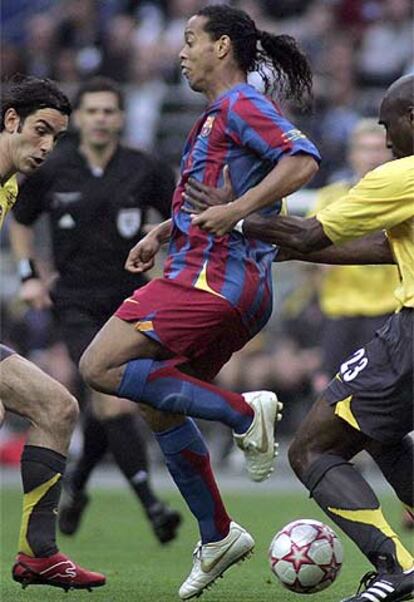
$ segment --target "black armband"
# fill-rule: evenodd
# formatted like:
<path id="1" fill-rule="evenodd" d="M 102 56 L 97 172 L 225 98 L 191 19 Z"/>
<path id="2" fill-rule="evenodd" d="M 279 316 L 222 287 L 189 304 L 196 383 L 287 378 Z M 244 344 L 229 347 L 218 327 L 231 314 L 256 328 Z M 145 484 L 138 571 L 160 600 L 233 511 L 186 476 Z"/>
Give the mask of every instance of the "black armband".
<path id="1" fill-rule="evenodd" d="M 30 279 L 35 278 L 39 278 L 39 274 L 32 259 L 25 258 L 19 260 L 17 266 L 19 276 L 22 283 Z"/>

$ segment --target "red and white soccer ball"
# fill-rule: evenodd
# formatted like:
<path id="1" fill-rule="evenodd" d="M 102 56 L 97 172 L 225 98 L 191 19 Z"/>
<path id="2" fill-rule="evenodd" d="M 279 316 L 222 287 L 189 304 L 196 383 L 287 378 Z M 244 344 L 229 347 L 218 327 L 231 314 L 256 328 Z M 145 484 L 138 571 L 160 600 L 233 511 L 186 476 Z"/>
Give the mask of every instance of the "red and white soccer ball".
<path id="1" fill-rule="evenodd" d="M 301 519 L 292 522 L 287 525 L 274 536 L 269 549 L 269 561 L 272 572 L 286 588 L 296 593 L 311 594 L 321 591 L 331 585 L 339 574 L 343 560 L 343 546 L 332 529 L 326 525 L 316 520 Z"/>

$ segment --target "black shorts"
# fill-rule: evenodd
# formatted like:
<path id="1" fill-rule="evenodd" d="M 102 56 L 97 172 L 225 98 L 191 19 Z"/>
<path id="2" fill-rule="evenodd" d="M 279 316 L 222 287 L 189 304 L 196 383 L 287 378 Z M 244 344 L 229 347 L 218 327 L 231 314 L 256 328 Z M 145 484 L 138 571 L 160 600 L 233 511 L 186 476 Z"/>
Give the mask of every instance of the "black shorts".
<path id="1" fill-rule="evenodd" d="M 85 309 L 74 307 L 57 312 L 55 307 L 55 316 L 60 337 L 66 345 L 71 360 L 78 366 L 81 357 L 84 351 L 97 333 L 106 321 L 103 317 L 98 317 Z"/>
<path id="2" fill-rule="evenodd" d="M 414 402 L 413 356 L 414 309 L 405 308 L 400 312 L 392 315 L 369 343 L 359 349 L 342 364 L 338 373 L 328 386 L 326 393 L 326 398 L 329 404 L 335 406 L 335 413 L 355 428 L 375 440 L 386 443 L 396 442 L 413 430 Z"/>
<path id="3" fill-rule="evenodd" d="M 56 330 L 59 337 L 65 344 L 72 360 L 77 366 L 84 351 L 97 333 L 114 313 L 125 298 L 130 296 L 133 291 L 128 288 L 119 288 L 114 291 L 99 289 L 84 289 L 75 291 L 69 288 L 65 289 L 62 284 L 50 293 L 53 303 L 52 310 L 56 326 Z"/>
<path id="4" fill-rule="evenodd" d="M 323 371 L 328 377 L 332 378 L 338 371 L 343 360 L 355 350 L 367 343 L 374 335 L 377 330 L 381 328 L 390 316 L 390 314 L 375 316 L 364 316 L 329 318 L 324 319 L 321 344 L 322 352 L 322 363 Z"/>

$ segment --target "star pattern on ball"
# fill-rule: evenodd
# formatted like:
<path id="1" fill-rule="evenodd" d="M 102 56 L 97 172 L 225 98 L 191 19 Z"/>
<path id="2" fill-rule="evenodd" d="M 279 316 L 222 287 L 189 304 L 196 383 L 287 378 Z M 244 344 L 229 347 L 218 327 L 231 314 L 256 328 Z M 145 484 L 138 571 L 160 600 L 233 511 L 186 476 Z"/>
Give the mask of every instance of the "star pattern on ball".
<path id="1" fill-rule="evenodd" d="M 300 546 L 292 542 L 291 547 L 291 551 L 283 557 L 284 561 L 291 562 L 296 572 L 298 572 L 301 567 L 306 564 L 313 565 L 315 564 L 313 559 L 308 556 L 309 544 L 305 543 L 304 545 Z"/>

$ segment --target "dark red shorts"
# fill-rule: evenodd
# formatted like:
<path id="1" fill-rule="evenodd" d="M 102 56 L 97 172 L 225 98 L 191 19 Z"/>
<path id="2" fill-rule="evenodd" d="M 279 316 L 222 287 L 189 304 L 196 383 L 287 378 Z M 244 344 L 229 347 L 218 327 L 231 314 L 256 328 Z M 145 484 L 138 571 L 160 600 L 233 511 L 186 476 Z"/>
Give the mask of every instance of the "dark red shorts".
<path id="1" fill-rule="evenodd" d="M 133 295 L 123 302 L 114 315 L 123 320 L 134 323 L 137 330 L 157 341 L 176 356 L 186 359 L 196 369 L 198 374 L 207 380 L 214 378 L 233 353 L 245 345 L 251 336 L 243 325 L 240 315 L 226 299 L 196 288 L 190 288 L 170 280 L 161 278 L 152 281 L 143 287 L 136 290 Z"/>

